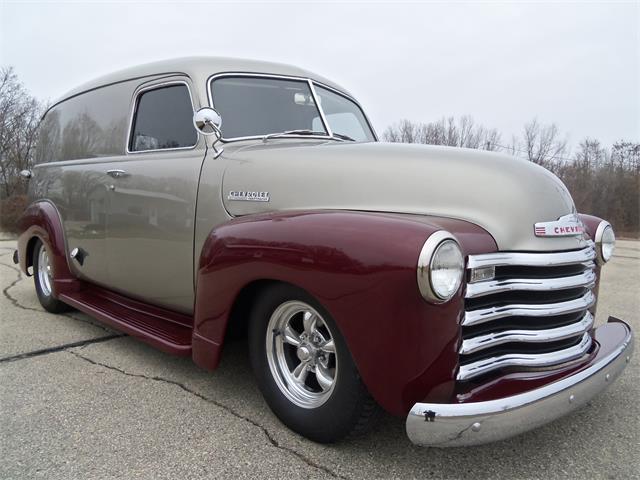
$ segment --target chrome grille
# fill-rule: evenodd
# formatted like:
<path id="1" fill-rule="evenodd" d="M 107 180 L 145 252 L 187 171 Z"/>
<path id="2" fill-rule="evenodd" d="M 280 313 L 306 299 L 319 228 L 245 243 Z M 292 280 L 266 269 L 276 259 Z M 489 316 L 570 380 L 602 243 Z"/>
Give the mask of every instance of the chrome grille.
<path id="1" fill-rule="evenodd" d="M 549 253 L 529 253 L 503 252 L 470 256 L 467 265 L 469 271 L 476 268 L 495 267 L 494 279 L 467 284 L 465 299 L 465 314 L 462 324 L 462 341 L 460 347 L 460 367 L 456 379 L 464 381 L 506 368 L 514 369 L 551 368 L 582 358 L 592 348 L 592 339 L 588 332 L 592 328 L 594 319 L 589 310 L 596 300 L 592 290 L 596 282 L 595 263 L 596 254 L 594 246 L 592 242 L 586 247 L 577 251 Z"/>

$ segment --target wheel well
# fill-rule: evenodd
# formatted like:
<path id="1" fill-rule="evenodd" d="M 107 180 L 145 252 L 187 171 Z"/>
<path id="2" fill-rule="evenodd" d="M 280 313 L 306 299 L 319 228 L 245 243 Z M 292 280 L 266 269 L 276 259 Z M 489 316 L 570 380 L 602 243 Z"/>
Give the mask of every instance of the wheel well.
<path id="1" fill-rule="evenodd" d="M 251 282 L 242 289 L 236 298 L 233 305 L 229 316 L 227 328 L 225 335 L 225 345 L 228 340 L 234 340 L 244 338 L 247 336 L 250 314 L 255 302 L 262 291 L 272 285 L 283 283 L 275 280 L 264 279 Z"/>
<path id="2" fill-rule="evenodd" d="M 32 273 L 28 269 L 33 267 L 33 252 L 36 244 L 39 239 L 40 238 L 36 236 L 29 239 L 25 252 L 26 257 L 25 260 L 25 265 L 26 269 L 27 269 L 27 274 L 31 275 Z"/>

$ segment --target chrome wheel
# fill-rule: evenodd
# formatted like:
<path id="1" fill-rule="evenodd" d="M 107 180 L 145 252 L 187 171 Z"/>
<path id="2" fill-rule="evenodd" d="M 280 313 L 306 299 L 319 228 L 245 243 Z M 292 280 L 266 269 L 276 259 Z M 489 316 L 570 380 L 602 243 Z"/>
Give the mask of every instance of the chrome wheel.
<path id="1" fill-rule="evenodd" d="M 44 245 L 42 245 L 38 256 L 38 270 L 37 272 L 38 278 L 43 295 L 47 297 L 51 296 L 52 290 L 51 286 L 52 284 L 52 268 L 49 259 L 48 253 Z"/>
<path id="2" fill-rule="evenodd" d="M 288 301 L 277 307 L 271 316 L 267 326 L 266 345 L 266 353 L 271 373 L 278 387 L 288 400 L 301 407 L 310 409 L 319 407 L 327 401 L 332 393 L 336 382 L 338 367 L 333 335 L 321 315 L 312 306 L 300 301 Z"/>

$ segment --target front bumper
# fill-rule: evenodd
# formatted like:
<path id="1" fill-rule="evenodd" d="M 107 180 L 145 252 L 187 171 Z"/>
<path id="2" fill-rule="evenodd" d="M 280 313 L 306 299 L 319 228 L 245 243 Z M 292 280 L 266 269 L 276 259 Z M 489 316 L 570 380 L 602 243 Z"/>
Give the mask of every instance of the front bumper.
<path id="1" fill-rule="evenodd" d="M 527 392 L 494 400 L 452 404 L 415 403 L 406 420 L 406 429 L 409 439 L 415 444 L 423 446 L 448 447 L 477 445 L 500 440 L 525 432 L 550 422 L 581 407 L 611 384 L 622 372 L 630 360 L 633 349 L 633 333 L 627 324 L 610 317 L 609 322 L 596 330 L 596 335 L 602 329 L 612 330 L 603 336 L 608 342 L 600 341 L 600 349 L 605 353 L 584 369 L 562 379 Z"/>

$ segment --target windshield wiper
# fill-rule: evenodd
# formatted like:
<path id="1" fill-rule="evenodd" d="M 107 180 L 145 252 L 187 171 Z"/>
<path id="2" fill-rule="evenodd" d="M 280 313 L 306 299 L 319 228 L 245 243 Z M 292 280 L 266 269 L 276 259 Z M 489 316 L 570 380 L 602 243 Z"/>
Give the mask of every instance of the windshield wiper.
<path id="1" fill-rule="evenodd" d="M 262 141 L 266 143 L 268 139 L 273 138 L 277 138 L 282 136 L 291 135 L 305 135 L 324 136 L 330 138 L 326 133 L 327 132 L 309 130 L 307 129 L 300 129 L 296 130 L 291 130 L 275 133 L 267 134 L 262 137 Z"/>
<path id="2" fill-rule="evenodd" d="M 298 129 L 296 130 L 291 130 L 263 135 L 262 140 L 265 144 L 269 138 L 276 138 L 288 135 L 296 135 L 315 136 L 319 136 L 338 141 L 351 141 L 355 142 L 356 140 L 346 135 L 333 132 L 333 136 L 328 136 L 326 132 L 322 131 L 315 131 L 307 129 Z"/>
<path id="3" fill-rule="evenodd" d="M 333 132 L 333 136 L 343 140 L 351 141 L 355 142 L 356 140 L 349 136 L 344 134 L 341 134 Z"/>

